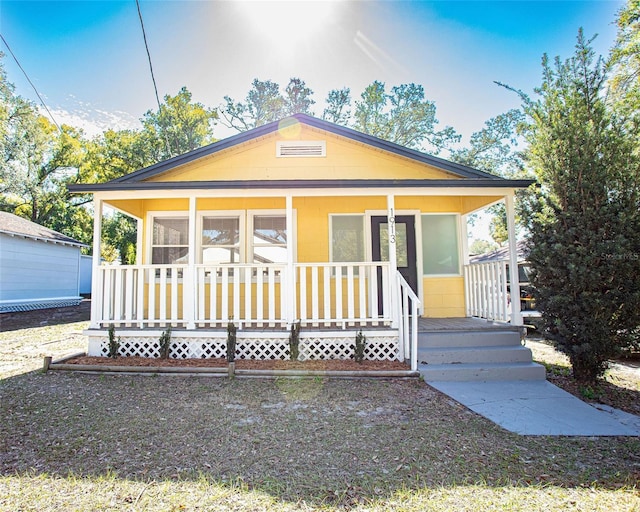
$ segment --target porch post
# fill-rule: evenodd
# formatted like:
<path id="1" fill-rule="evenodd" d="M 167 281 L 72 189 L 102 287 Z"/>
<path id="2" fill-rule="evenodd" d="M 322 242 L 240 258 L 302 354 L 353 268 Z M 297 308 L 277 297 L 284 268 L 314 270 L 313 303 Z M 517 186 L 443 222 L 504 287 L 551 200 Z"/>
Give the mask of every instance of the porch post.
<path id="1" fill-rule="evenodd" d="M 136 218 L 137 224 L 137 231 L 136 236 L 137 234 L 136 245 L 136 265 L 143 265 L 143 236 L 144 222 L 142 218 Z"/>
<path id="2" fill-rule="evenodd" d="M 187 271 L 184 280 L 183 300 L 184 300 L 183 314 L 187 329 L 195 329 L 195 297 L 197 292 L 196 287 L 195 271 L 196 259 L 196 203 L 197 199 L 194 195 L 189 198 L 189 236 L 188 234 L 189 245 L 188 252 L 189 254 Z"/>
<path id="3" fill-rule="evenodd" d="M 396 276 L 397 270 L 396 238 L 395 221 L 395 200 L 394 195 L 387 195 L 388 221 L 388 249 L 390 269 L 389 283 L 390 289 L 390 303 L 392 314 L 392 327 L 397 328 L 400 320 L 398 314 L 400 306 L 399 302 Z"/>
<path id="4" fill-rule="evenodd" d="M 460 216 L 459 230 L 461 242 L 462 258 L 462 273 L 464 282 L 465 300 L 465 315 L 470 317 L 470 303 L 469 278 L 467 266 L 469 265 L 469 249 L 468 236 L 469 232 L 468 227 L 468 214 L 464 214 Z"/>
<path id="5" fill-rule="evenodd" d="M 91 299 L 91 310 L 90 329 L 99 329 L 101 319 L 103 290 L 102 289 L 102 281 L 99 267 L 101 258 L 101 230 L 102 224 L 103 204 L 102 200 L 94 195 L 94 220 L 93 243 L 92 274 Z"/>
<path id="6" fill-rule="evenodd" d="M 293 226 L 293 196 L 289 192 L 286 196 L 286 218 L 287 240 L 287 269 L 285 282 L 286 290 L 286 319 L 289 326 L 296 321 L 296 302 L 297 304 L 294 258 L 294 246 L 297 242 L 297 236 L 295 236 Z M 281 290 L 281 293 L 285 293 L 285 290 Z M 281 281 L 281 288 L 283 285 Z"/>
<path id="7" fill-rule="evenodd" d="M 518 259 L 515 226 L 514 192 L 505 197 L 507 223 L 509 246 L 509 268 L 510 286 L 511 308 L 511 321 L 512 325 L 519 326 L 523 324 L 520 307 L 520 291 L 519 282 Z"/>

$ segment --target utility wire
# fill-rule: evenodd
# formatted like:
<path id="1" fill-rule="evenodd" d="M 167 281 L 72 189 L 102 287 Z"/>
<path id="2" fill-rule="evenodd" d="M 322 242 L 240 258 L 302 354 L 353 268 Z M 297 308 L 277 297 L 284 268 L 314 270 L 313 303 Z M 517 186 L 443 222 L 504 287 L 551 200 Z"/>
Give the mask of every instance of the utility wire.
<path id="1" fill-rule="evenodd" d="M 145 30 L 142 16 L 140 6 L 139 0 L 136 0 L 136 4 L 140 22 L 147 56 L 152 80 L 154 88 L 156 100 L 160 110 L 160 103 L 157 86 L 155 78 L 149 49 Z"/>
<path id="2" fill-rule="evenodd" d="M 54 124 L 61 133 L 62 131 L 60 126 L 57 122 L 33 83 L 20 63 L 2 34 L 0 34 L 0 37 L 11 55 L 33 89 L 34 90 L 42 105 L 48 114 Z"/>
<path id="3" fill-rule="evenodd" d="M 157 86 L 153 69 L 152 62 L 149 49 L 140 6 L 139 0 L 136 0 L 136 4 L 140 22 L 149 65 L 150 71 L 155 93 L 155 95 L 158 107 L 158 112 L 160 115 L 161 105 L 159 98 Z M 168 139 L 165 132 L 165 142 L 169 158 L 171 155 L 171 151 Z"/>

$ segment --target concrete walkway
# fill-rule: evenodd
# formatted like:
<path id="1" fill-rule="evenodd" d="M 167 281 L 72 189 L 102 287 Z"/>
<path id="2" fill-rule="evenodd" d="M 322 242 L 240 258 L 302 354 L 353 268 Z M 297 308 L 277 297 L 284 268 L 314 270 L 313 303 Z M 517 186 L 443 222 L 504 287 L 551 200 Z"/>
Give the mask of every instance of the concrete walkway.
<path id="1" fill-rule="evenodd" d="M 426 381 L 429 385 L 446 394 L 475 412 L 512 432 L 524 435 L 581 436 L 640 436 L 640 417 L 604 406 L 595 407 L 584 402 L 547 381 L 450 382 L 442 381 L 434 382 Z"/>

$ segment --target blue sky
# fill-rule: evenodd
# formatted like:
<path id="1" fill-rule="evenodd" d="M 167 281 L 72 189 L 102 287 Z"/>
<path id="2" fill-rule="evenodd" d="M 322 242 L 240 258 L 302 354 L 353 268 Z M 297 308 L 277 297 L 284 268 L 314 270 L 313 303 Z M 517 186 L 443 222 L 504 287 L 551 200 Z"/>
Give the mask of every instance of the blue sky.
<path id="1" fill-rule="evenodd" d="M 301 77 L 315 92 L 315 113 L 319 116 L 328 90 L 349 86 L 355 99 L 372 80 L 381 80 L 390 86 L 411 82 L 423 84 L 427 97 L 435 101 L 440 124 L 452 126 L 467 138 L 490 118 L 520 104 L 515 94 L 493 84 L 494 79 L 529 92 L 540 82 L 542 53 L 570 57 L 579 27 L 583 27 L 587 36 L 599 34 L 594 46 L 599 53 L 606 54 L 615 39 L 615 14 L 624 4 L 620 1 L 450 1 L 422 2 L 378 1 L 270 2 L 168 1 L 140 0 L 160 96 L 177 93 L 181 86 L 187 86 L 196 100 L 213 107 L 222 103 L 224 94 L 243 100 L 254 78 L 274 80 L 284 87 L 291 77 Z M 156 103 L 134 0 L 49 2 L 2 0 L 0 7 L 0 31 L 60 122 L 85 126 L 88 131 L 131 126 Z M 10 56 L 3 58 L 6 71 L 18 94 L 36 101 L 34 93 Z M 219 138 L 231 133 L 219 127 L 214 132 Z"/>

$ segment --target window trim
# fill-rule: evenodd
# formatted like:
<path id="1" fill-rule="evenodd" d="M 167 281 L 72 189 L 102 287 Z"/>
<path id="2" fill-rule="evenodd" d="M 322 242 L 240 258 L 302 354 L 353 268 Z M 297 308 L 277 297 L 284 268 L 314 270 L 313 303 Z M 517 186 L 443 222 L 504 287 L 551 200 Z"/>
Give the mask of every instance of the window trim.
<path id="1" fill-rule="evenodd" d="M 287 250 L 292 240 L 292 233 L 296 231 L 297 222 L 296 221 L 296 211 L 294 208 L 293 212 L 292 227 L 286 226 L 286 209 L 256 209 L 254 210 L 247 210 L 246 235 L 247 242 L 245 251 L 246 255 L 246 261 L 253 263 L 255 252 L 255 247 L 253 234 L 254 232 L 254 221 L 255 217 L 283 217 L 285 221 L 285 225 L 287 230 L 287 242 L 284 246 L 285 250 Z M 294 246 L 294 262 L 297 262 L 297 247 Z M 267 247 L 265 245 L 257 247 Z M 286 264 L 288 262 L 278 262 Z M 282 245 L 277 246 L 282 248 Z"/>
<path id="2" fill-rule="evenodd" d="M 225 218 L 237 217 L 239 221 L 239 241 L 238 245 L 239 249 L 240 260 L 237 264 L 242 264 L 246 262 L 246 250 L 245 252 L 246 241 L 245 237 L 246 233 L 246 210 L 203 210 L 197 212 L 196 228 L 197 238 L 196 242 L 197 264 L 203 264 L 203 254 L 204 246 L 202 243 L 202 237 L 204 217 Z M 224 265 L 234 265 L 231 263 L 224 263 Z"/>
<path id="3" fill-rule="evenodd" d="M 147 224 L 146 235 L 148 241 L 146 251 L 146 261 L 151 265 L 163 265 L 152 263 L 153 249 L 155 247 L 153 243 L 153 230 L 155 219 L 187 219 L 187 230 L 189 226 L 189 218 L 188 211 L 184 210 L 177 210 L 173 211 L 151 211 L 147 212 Z M 188 253 L 188 259 L 187 266 L 192 262 L 193 255 Z M 187 242 L 187 248 L 189 248 L 189 242 Z M 187 238 L 189 235 L 189 230 L 187 233 Z M 178 248 L 183 246 L 174 246 Z"/>

